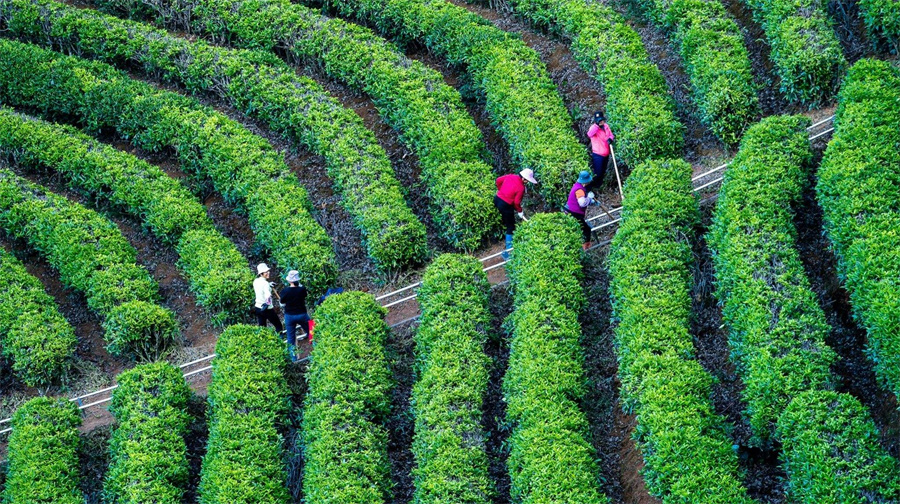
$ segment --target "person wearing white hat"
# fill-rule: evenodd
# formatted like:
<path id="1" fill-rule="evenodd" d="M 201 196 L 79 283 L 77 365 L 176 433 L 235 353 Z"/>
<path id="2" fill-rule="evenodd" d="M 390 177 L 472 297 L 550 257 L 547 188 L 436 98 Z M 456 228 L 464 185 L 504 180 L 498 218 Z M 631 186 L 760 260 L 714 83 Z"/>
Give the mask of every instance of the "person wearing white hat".
<path id="1" fill-rule="evenodd" d="M 297 359 L 295 350 L 296 344 L 296 325 L 301 325 L 306 333 L 309 334 L 309 323 L 310 319 L 307 312 L 306 301 L 308 293 L 306 288 L 300 284 L 299 272 L 295 269 L 288 272 L 286 280 L 290 285 L 282 290 L 279 296 L 282 302 L 284 314 L 286 331 L 286 338 L 289 352 L 293 361 Z"/>
<path id="2" fill-rule="evenodd" d="M 283 331 L 283 326 L 277 314 L 274 309 L 272 297 L 273 293 L 272 288 L 274 284 L 268 281 L 270 274 L 270 268 L 264 263 L 260 263 L 257 267 L 257 277 L 253 283 L 255 294 L 254 312 L 255 312 L 259 326 L 265 327 L 267 323 L 271 323 L 279 333 Z"/>
<path id="3" fill-rule="evenodd" d="M 538 183 L 532 170 L 527 168 L 522 170 L 517 174 L 507 174 L 496 179 L 497 192 L 494 199 L 495 206 L 500 213 L 505 230 L 505 249 L 502 254 L 505 260 L 509 258 L 508 251 L 512 246 L 512 238 L 516 223 L 515 218 L 515 212 L 523 221 L 525 217 L 521 204 L 525 191 L 525 181 L 534 184 Z"/>

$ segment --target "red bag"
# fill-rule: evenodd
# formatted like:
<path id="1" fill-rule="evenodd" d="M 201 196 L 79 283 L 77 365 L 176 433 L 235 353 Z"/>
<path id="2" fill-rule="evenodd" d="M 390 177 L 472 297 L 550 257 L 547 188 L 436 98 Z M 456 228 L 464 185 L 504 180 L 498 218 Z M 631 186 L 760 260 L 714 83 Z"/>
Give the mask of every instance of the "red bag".
<path id="1" fill-rule="evenodd" d="M 310 319 L 309 324 L 309 332 L 308 339 L 311 344 L 313 340 L 313 330 L 314 332 L 315 323 L 313 319 Z"/>

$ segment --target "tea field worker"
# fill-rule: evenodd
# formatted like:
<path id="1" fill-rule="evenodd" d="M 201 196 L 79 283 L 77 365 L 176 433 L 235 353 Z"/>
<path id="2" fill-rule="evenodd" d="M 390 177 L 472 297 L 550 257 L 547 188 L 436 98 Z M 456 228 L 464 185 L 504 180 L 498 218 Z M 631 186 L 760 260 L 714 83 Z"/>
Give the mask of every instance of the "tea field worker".
<path id="1" fill-rule="evenodd" d="M 292 360 L 296 361 L 297 359 L 295 350 L 296 346 L 296 326 L 300 324 L 308 335 L 310 330 L 309 325 L 310 318 L 307 313 L 306 300 L 308 292 L 306 288 L 300 284 L 299 272 L 296 270 L 290 270 L 286 278 L 289 286 L 283 289 L 279 295 L 283 308 L 286 330 L 286 340 L 289 352 Z"/>
<path id="2" fill-rule="evenodd" d="M 605 116 L 599 111 L 594 114 L 593 123 L 588 130 L 587 134 L 591 143 L 591 157 L 593 176 L 593 182 L 586 187 L 588 191 L 602 184 L 605 175 L 610 154 L 610 144 L 614 142 L 615 137 L 609 126 L 605 121 Z"/>
<path id="3" fill-rule="evenodd" d="M 594 194 L 585 188 L 592 182 L 592 175 L 587 171 L 581 171 L 576 182 L 571 188 L 564 211 L 575 218 L 579 223 L 581 227 L 583 238 L 583 250 L 588 250 L 591 245 L 591 228 L 585 221 L 587 207 L 593 204 L 598 206 L 599 202 L 594 201 Z"/>
<path id="4" fill-rule="evenodd" d="M 272 287 L 275 285 L 269 282 L 270 268 L 264 263 L 260 263 L 257 267 L 257 277 L 253 283 L 255 294 L 255 298 L 254 311 L 257 317 L 258 325 L 264 327 L 270 322 L 280 334 L 283 330 L 283 326 L 279 318 L 274 309 L 272 297 L 273 293 Z"/>
<path id="5" fill-rule="evenodd" d="M 501 215 L 503 224 L 505 228 L 505 250 L 502 255 L 505 260 L 509 258 L 508 250 L 512 248 L 512 239 L 516 224 L 515 216 L 517 212 L 520 219 L 526 219 L 521 204 L 525 191 L 525 180 L 531 184 L 537 184 L 533 170 L 525 168 L 517 174 L 507 174 L 496 179 L 497 192 L 494 199 L 494 203 Z"/>

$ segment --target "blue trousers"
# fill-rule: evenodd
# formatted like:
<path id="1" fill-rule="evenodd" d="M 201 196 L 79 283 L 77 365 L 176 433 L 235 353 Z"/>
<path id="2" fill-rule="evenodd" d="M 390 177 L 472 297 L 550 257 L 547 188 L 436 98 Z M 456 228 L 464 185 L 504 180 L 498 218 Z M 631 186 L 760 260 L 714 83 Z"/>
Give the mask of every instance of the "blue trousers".
<path id="1" fill-rule="evenodd" d="M 309 325 L 310 317 L 306 314 L 293 315 L 291 314 L 285 314 L 285 320 L 287 344 L 290 346 L 296 346 L 296 327 L 299 323 L 308 335 L 309 331 Z"/>

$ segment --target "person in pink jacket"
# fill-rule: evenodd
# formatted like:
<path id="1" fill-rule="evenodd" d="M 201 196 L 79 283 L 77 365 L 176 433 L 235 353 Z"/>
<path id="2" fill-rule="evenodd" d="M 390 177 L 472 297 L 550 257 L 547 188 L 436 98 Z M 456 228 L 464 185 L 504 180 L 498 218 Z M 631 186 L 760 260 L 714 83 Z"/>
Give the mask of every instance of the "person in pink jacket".
<path id="1" fill-rule="evenodd" d="M 512 246 L 513 233 L 516 225 L 515 212 L 520 218 L 525 219 L 521 204 L 525 193 L 525 183 L 538 184 L 533 171 L 527 168 L 522 170 L 517 174 L 507 174 L 496 179 L 497 192 L 494 199 L 495 206 L 499 212 L 505 229 L 505 248 L 501 256 L 506 260 L 509 256 L 508 251 Z"/>
<path id="2" fill-rule="evenodd" d="M 591 156 L 593 175 L 593 181 L 585 188 L 589 191 L 602 184 L 605 175 L 610 154 L 611 153 L 610 144 L 614 142 L 615 137 L 609 126 L 605 121 L 605 117 L 599 111 L 594 114 L 594 120 L 587 133 L 591 143 Z"/>

